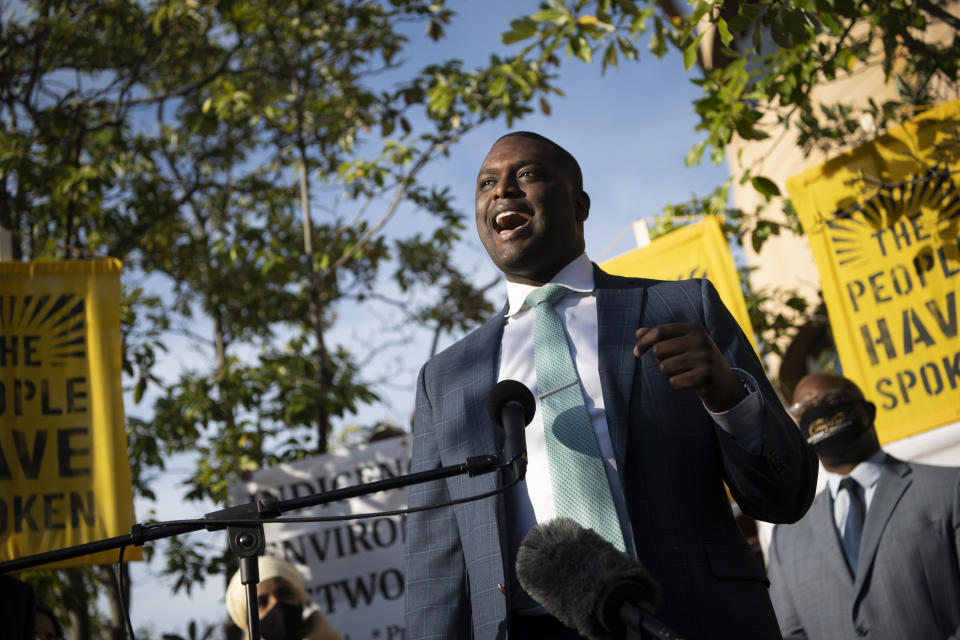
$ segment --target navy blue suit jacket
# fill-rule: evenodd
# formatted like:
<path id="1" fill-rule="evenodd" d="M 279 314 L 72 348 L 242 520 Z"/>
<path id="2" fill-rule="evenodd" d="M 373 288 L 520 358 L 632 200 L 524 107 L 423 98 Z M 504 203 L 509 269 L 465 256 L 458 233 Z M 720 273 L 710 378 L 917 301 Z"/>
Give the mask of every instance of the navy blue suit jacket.
<path id="1" fill-rule="evenodd" d="M 736 525 L 722 481 L 726 481 L 741 509 L 750 516 L 773 522 L 791 522 L 801 518 L 813 499 L 818 462 L 773 392 L 753 349 L 707 280 L 668 282 L 612 276 L 595 267 L 598 319 L 599 372 L 609 427 L 640 559 L 662 586 L 663 602 L 657 616 L 688 638 L 771 638 L 780 636 L 763 573 Z M 506 514 L 502 495 L 409 515 L 407 522 L 406 582 L 407 638 L 508 638 L 509 591 L 514 569 L 508 565 Z M 494 453 L 502 446 L 502 434 L 486 414 L 485 400 L 496 379 L 504 319 L 502 313 L 425 364 L 418 379 L 413 449 L 414 472 L 462 462 L 471 456 Z M 639 360 L 632 354 L 636 328 L 691 321 L 703 323 L 731 366 L 747 370 L 759 384 L 763 399 L 766 434 L 761 454 L 749 454 L 713 422 L 694 391 L 674 391 L 649 351 Z M 477 495 L 502 487 L 506 476 L 490 474 L 473 478 L 460 476 L 411 487 L 409 505 L 413 507 Z"/>

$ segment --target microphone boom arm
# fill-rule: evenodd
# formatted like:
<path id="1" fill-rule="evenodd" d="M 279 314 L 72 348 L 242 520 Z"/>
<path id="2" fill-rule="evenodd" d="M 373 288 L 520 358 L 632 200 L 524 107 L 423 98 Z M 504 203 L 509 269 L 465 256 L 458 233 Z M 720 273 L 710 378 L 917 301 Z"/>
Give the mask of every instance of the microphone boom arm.
<path id="1" fill-rule="evenodd" d="M 498 455 L 482 455 L 467 458 L 466 462 L 424 471 L 281 501 L 266 499 L 231 507 L 205 514 L 203 518 L 188 523 L 180 522 L 169 524 L 160 523 L 146 527 L 139 523 L 132 525 L 131 533 L 22 557 L 0 562 L 0 573 L 11 572 L 103 551 L 129 546 L 141 546 L 146 542 L 202 530 L 215 531 L 230 527 L 233 521 L 248 521 L 276 517 L 284 512 L 328 503 L 428 481 L 465 474 L 471 477 L 498 470 L 508 465 L 501 462 Z"/>

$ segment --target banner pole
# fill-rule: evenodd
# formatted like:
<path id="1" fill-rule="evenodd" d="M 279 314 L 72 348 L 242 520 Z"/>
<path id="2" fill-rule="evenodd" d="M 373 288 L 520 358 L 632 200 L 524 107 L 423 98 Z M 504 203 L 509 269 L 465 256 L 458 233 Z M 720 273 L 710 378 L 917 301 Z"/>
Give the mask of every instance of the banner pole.
<path id="1" fill-rule="evenodd" d="M 12 231 L 0 226 L 0 261 L 5 262 L 14 260 L 13 247 L 13 236 Z"/>

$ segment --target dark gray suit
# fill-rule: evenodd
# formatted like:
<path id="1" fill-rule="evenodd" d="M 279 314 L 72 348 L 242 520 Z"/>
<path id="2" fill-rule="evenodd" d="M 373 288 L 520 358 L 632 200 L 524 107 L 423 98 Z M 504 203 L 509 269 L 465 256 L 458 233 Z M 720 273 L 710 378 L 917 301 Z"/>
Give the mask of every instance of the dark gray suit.
<path id="1" fill-rule="evenodd" d="M 795 521 L 807 510 L 815 492 L 816 459 L 776 397 L 752 348 L 708 281 L 666 282 L 610 276 L 595 267 L 598 321 L 599 372 L 609 428 L 640 558 L 662 585 L 663 604 L 657 616 L 689 638 L 769 638 L 779 636 L 765 576 L 737 528 L 721 479 L 726 481 L 744 512 L 769 521 Z M 409 515 L 407 522 L 407 638 L 505 638 L 507 633 L 509 592 L 513 569 L 509 567 L 504 502 L 501 496 Z M 464 461 L 469 456 L 497 452 L 503 436 L 486 415 L 485 400 L 495 381 L 504 319 L 501 314 L 424 365 L 419 378 L 414 428 L 413 471 L 421 471 Z M 747 371 L 758 381 L 763 397 L 766 438 L 761 455 L 749 454 L 711 420 L 694 391 L 674 391 L 649 352 L 640 361 L 632 354 L 636 329 L 669 322 L 702 322 L 730 364 Z M 410 507 L 476 495 L 502 486 L 503 477 L 493 474 L 475 478 L 457 477 L 411 488 Z"/>
<path id="2" fill-rule="evenodd" d="M 807 515 L 795 525 L 775 527 L 769 552 L 771 595 L 785 637 L 818 640 L 858 638 L 901 640 L 940 640 L 960 637 L 960 573 L 958 528 L 960 524 L 960 468 L 936 467 L 900 461 L 888 455 L 865 519 L 858 561 L 858 574 L 855 581 L 846 566 L 833 518 L 833 504 L 828 490 L 821 491 Z"/>

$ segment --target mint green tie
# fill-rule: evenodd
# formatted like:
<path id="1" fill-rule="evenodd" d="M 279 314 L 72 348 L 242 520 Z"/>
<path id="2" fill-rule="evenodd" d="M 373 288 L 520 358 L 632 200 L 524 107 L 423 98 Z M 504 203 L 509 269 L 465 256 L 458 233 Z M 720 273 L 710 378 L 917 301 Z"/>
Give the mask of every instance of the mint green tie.
<path id="1" fill-rule="evenodd" d="M 572 518 L 584 527 L 591 528 L 621 551 L 625 551 L 623 535 L 594 429 L 588 413 L 567 338 L 560 318 L 553 306 L 570 291 L 566 287 L 556 284 L 548 284 L 531 292 L 525 302 L 535 309 L 534 346 L 535 367 L 543 419 L 549 470 L 557 516 Z"/>

